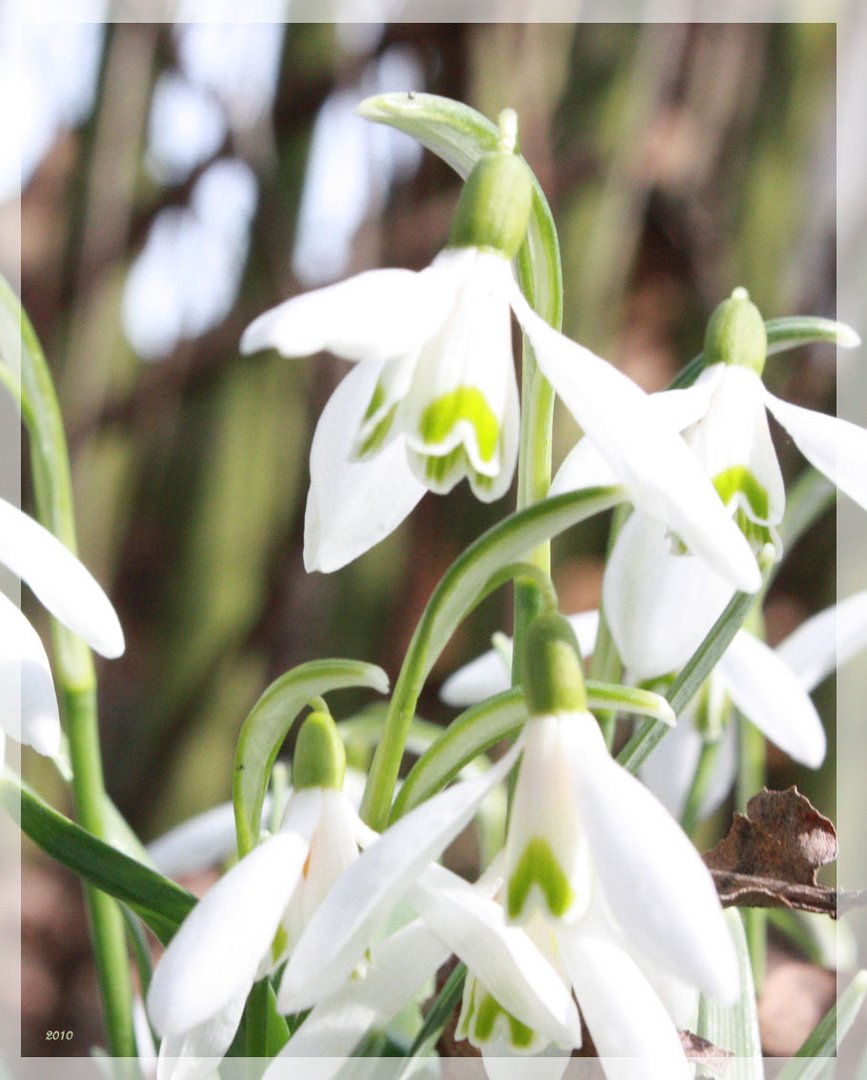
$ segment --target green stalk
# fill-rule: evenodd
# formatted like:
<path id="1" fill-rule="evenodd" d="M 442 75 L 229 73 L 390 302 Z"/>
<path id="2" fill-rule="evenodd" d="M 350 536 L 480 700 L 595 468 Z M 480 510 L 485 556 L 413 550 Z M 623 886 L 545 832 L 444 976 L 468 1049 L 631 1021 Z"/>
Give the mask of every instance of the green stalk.
<path id="1" fill-rule="evenodd" d="M 63 423 L 51 377 L 39 340 L 22 308 L 21 313 L 22 352 L 21 357 L 22 401 L 28 404 L 22 415 L 27 422 L 37 518 L 73 552 L 77 550 L 70 470 Z M 106 800 L 100 751 L 96 701 L 96 679 L 91 653 L 86 643 L 57 621 L 52 619 L 56 679 L 59 700 L 66 724 L 73 775 L 72 784 L 76 815 L 81 825 L 96 837 L 111 843 L 111 829 L 105 810 Z M 136 1048 L 132 1022 L 132 993 L 123 917 L 116 901 L 87 884 L 84 891 L 111 1056 L 135 1058 Z M 9 303 L 9 290 L 6 286 L 4 299 Z"/>
<path id="2" fill-rule="evenodd" d="M 533 350 L 525 336 L 522 352 L 521 422 L 517 471 L 517 511 L 547 498 L 552 478 L 552 448 L 555 395 L 553 388 L 539 369 Z M 563 290 L 559 246 L 552 222 L 550 235 L 545 237 L 550 281 L 546 296 L 542 294 L 529 244 L 525 242 L 519 254 L 517 268 L 520 287 L 537 312 L 556 329 L 560 329 L 562 322 Z M 513 685 L 518 685 L 519 675 L 516 663 L 522 653 L 524 634 L 531 620 L 541 609 L 541 598 L 532 586 L 516 582 L 514 604 L 514 658 L 512 677 Z M 542 573 L 551 576 L 551 544 L 548 540 L 527 556 L 527 560 L 537 566 Z"/>
<path id="3" fill-rule="evenodd" d="M 698 823 L 708 784 L 713 772 L 719 745 L 718 741 L 704 741 L 700 753 L 696 768 L 681 816 L 681 828 L 691 837 Z"/>
<path id="4" fill-rule="evenodd" d="M 766 778 L 766 744 L 764 734 L 744 717 L 739 715 L 739 757 L 736 793 L 736 809 L 745 814 L 749 799 L 764 787 Z M 745 933 L 747 937 L 757 995 L 761 993 L 765 974 L 767 934 L 767 910 L 760 908 L 748 908 L 743 911 Z"/>

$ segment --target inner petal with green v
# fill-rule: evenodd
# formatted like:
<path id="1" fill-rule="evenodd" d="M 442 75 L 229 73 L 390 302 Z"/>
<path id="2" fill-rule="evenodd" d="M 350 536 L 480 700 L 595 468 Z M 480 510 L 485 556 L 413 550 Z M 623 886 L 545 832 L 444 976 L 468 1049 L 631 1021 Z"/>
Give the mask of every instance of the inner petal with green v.
<path id="1" fill-rule="evenodd" d="M 565 915 L 574 900 L 574 893 L 567 876 L 547 840 L 538 836 L 530 839 L 508 879 L 508 915 L 513 919 L 520 918 L 535 886 L 539 890 L 551 915 L 559 918 Z"/>
<path id="2" fill-rule="evenodd" d="M 727 507 L 736 497 L 741 496 L 749 510 L 749 515 L 755 522 L 768 523 L 770 502 L 767 490 L 757 479 L 752 471 L 745 465 L 734 465 L 718 473 L 713 480 L 714 486 L 723 502 Z"/>
<path id="3" fill-rule="evenodd" d="M 535 1049 L 540 1041 L 538 1034 L 507 1011 L 473 974 L 469 974 L 461 1014 L 456 1032 L 456 1038 L 468 1038 L 474 1045 L 481 1047 L 496 1040 L 498 1035 L 507 1040 L 510 1047 L 515 1053 L 526 1053 Z"/>
<path id="4" fill-rule="evenodd" d="M 482 391 L 472 386 L 461 386 L 435 399 L 423 412 L 419 426 L 419 435 L 430 448 L 459 440 L 466 444 L 466 438 L 459 428 L 469 426 L 474 436 L 474 445 L 467 444 L 468 455 L 477 469 L 482 469 L 485 464 L 491 465 L 494 461 L 500 434 L 500 423 Z"/>

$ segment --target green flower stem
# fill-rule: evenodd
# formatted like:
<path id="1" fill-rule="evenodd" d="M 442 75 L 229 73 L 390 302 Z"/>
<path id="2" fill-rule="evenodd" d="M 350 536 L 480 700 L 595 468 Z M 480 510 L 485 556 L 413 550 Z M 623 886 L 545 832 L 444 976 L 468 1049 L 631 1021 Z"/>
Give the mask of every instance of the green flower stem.
<path id="1" fill-rule="evenodd" d="M 21 310 L 21 380 L 22 400 L 28 407 L 22 410 L 28 431 L 36 509 L 39 520 L 73 552 L 77 550 L 69 464 L 62 418 L 51 378 L 40 343 L 25 313 Z M 105 809 L 106 799 L 99 742 L 96 700 L 96 679 L 91 653 L 85 642 L 56 621 L 52 620 L 56 680 L 60 704 L 66 724 L 73 773 L 72 784 L 76 815 L 82 826 L 96 837 L 111 843 L 111 829 Z M 115 900 L 86 884 L 85 895 L 110 1052 L 114 1057 L 135 1058 L 136 1048 L 132 1022 L 132 993 L 123 917 Z"/>
<path id="2" fill-rule="evenodd" d="M 613 683 L 621 681 L 623 670 L 622 662 L 611 632 L 603 602 L 600 598 L 598 629 L 589 671 L 589 678 L 597 681 Z M 606 564 L 610 558 L 617 538 L 631 511 L 629 503 L 621 503 L 614 511 L 608 537 L 606 553 Z M 613 711 L 606 711 L 597 714 L 600 727 L 609 750 L 612 748 L 616 731 L 617 712 Z"/>
<path id="3" fill-rule="evenodd" d="M 681 827 L 691 837 L 698 823 L 701 809 L 707 790 L 709 781 L 713 773 L 719 745 L 718 741 L 704 741 L 700 753 L 696 768 L 681 816 Z"/>

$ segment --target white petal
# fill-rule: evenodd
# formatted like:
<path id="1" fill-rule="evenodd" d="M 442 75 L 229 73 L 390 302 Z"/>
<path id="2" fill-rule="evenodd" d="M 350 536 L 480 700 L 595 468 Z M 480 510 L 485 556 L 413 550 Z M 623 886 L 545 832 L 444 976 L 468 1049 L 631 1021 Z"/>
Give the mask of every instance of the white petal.
<path id="1" fill-rule="evenodd" d="M 825 475 L 841 490 L 861 506 L 867 509 L 867 430 L 852 423 L 833 416 L 790 404 L 765 391 L 765 404 L 792 438 L 805 458 L 816 468 Z"/>
<path id="2" fill-rule="evenodd" d="M 299 880 L 309 848 L 309 841 L 319 819 L 321 802 L 319 789 L 309 789 L 292 795 L 293 812 L 281 829 L 232 868 L 198 903 L 172 940 L 156 970 L 148 993 L 148 1010 L 156 1029 L 164 1034 L 184 1034 L 227 1007 L 245 988 L 249 992 L 262 960 L 267 954 L 285 909 Z"/>
<path id="3" fill-rule="evenodd" d="M 465 665 L 443 682 L 440 691 L 440 697 L 443 702 L 453 707 L 469 706 L 483 701 L 510 688 L 511 682 L 510 672 L 502 652 L 497 649 L 492 649 Z"/>
<path id="4" fill-rule="evenodd" d="M 374 947 L 363 977 L 348 982 L 334 994 L 318 1002 L 276 1059 L 331 1058 L 331 1072 L 325 1062 L 318 1063 L 315 1076 L 321 1080 L 338 1072 L 357 1045 L 371 1029 L 384 1027 L 435 973 L 449 957 L 450 951 L 421 920 L 415 920 Z M 280 1075 L 278 1067 L 265 1075 Z"/>
<path id="5" fill-rule="evenodd" d="M 356 823 L 359 817 L 343 791 L 323 789 L 321 793 L 322 809 L 320 820 L 311 841 L 306 872 L 300 890 L 303 920 L 305 925 L 343 871 L 358 858 L 358 845 L 356 841 Z"/>
<path id="6" fill-rule="evenodd" d="M 690 718 L 682 716 L 678 723 L 657 746 L 641 766 L 639 774 L 642 781 L 676 819 L 681 817 L 702 747 L 702 737 L 695 729 Z M 736 774 L 736 730 L 734 725 L 729 725 L 720 738 L 713 765 L 713 771 L 702 802 L 700 816 L 707 817 L 722 804 L 733 786 Z"/>
<path id="7" fill-rule="evenodd" d="M 681 1046 L 677 1031 L 661 1002 L 632 958 L 616 943 L 599 934 L 583 932 L 580 924 L 558 935 L 562 954 L 566 963 L 580 1007 L 600 1057 L 607 1080 L 691 1080 L 692 1072 Z"/>
<path id="8" fill-rule="evenodd" d="M 826 738 L 821 720 L 808 694 L 795 674 L 775 652 L 757 638 L 743 630 L 738 632 L 720 661 L 717 670 L 737 708 L 778 746 L 796 760 L 817 769 L 824 759 L 826 748 Z"/>
<path id="9" fill-rule="evenodd" d="M 770 434 L 764 400 L 765 391 L 759 375 L 749 369 L 720 363 L 712 366 L 721 370 L 708 414 L 703 421 L 686 433 L 687 442 L 698 456 L 708 475 L 714 478 L 732 468 L 745 466 L 767 494 L 767 509 L 759 511 L 754 507 L 745 506 L 751 519 L 765 523 L 778 524 L 782 518 L 785 505 L 785 491 L 777 455 Z M 740 493 L 737 505 L 744 505 L 744 495 Z"/>
<path id="10" fill-rule="evenodd" d="M 511 320 L 508 299 L 513 280 L 509 261 L 494 253 L 470 249 L 448 250 L 438 257 L 437 266 L 457 265 L 463 280 L 452 308 L 437 334 L 426 343 L 418 359 L 403 415 L 407 442 L 416 476 L 434 490 L 444 494 L 467 473 L 477 495 L 489 502 L 505 493 L 511 482 L 518 450 L 518 396 L 511 337 Z M 458 391 L 474 391 L 480 395 L 496 428 L 479 431 L 469 419 L 459 419 L 435 437 L 426 432 L 426 419 L 436 403 Z M 428 457 L 442 458 L 462 446 L 466 455 L 445 478 L 430 479 Z M 480 483 L 479 477 L 487 478 L 488 483 Z"/>
<path id="11" fill-rule="evenodd" d="M 564 732 L 571 736 L 571 756 L 575 779 L 575 795 L 608 906 L 627 934 L 649 956 L 686 981 L 697 985 L 707 994 L 730 1002 L 738 993 L 738 969 L 734 949 L 710 873 L 687 837 L 657 799 L 635 778 L 610 758 L 597 726 L 578 716 L 564 720 Z"/>
<path id="12" fill-rule="evenodd" d="M 686 388 L 652 394 L 648 400 L 660 420 L 677 431 L 681 431 L 703 418 L 707 412 L 713 392 L 718 381 L 718 373 L 715 365 L 704 371 L 694 385 Z M 583 437 L 564 460 L 555 476 L 549 494 L 554 495 L 594 486 L 606 486 L 618 483 L 617 475 L 595 447 L 591 439 Z"/>
<path id="13" fill-rule="evenodd" d="M 586 658 L 593 655 L 599 624 L 599 612 L 595 610 L 587 610 L 567 616 L 567 619 L 575 633 L 582 657 Z"/>
<path id="14" fill-rule="evenodd" d="M 61 731 L 56 695 L 48 659 L 39 636 L 15 604 L 0 591 L 0 726 L 15 739 L 32 746 L 38 752 L 47 756 L 56 756 L 60 746 Z"/>
<path id="15" fill-rule="evenodd" d="M 191 875 L 219 864 L 236 850 L 237 843 L 235 827 L 234 807 L 232 803 L 224 803 L 192 817 L 148 844 L 147 850 L 156 867 L 165 875 L 175 878 L 182 875 Z M 266 823 L 270 808 L 270 796 L 266 795 L 263 806 L 262 821 Z"/>
<path id="16" fill-rule="evenodd" d="M 443 867 L 430 866 L 409 893 L 409 900 L 427 924 L 466 965 L 503 1007 L 520 1021 L 550 1041 L 564 1046 L 581 1046 L 580 1022 L 571 996 L 562 979 L 522 928 L 507 924 L 504 910 L 500 904 L 483 896 L 468 883 Z"/>
<path id="17" fill-rule="evenodd" d="M 524 752 L 515 784 L 506 844 L 506 906 L 511 918 L 525 920 L 535 912 L 543 913 L 546 918 L 575 918 L 584 912 L 588 901 L 588 854 L 573 794 L 573 776 L 570 759 L 562 737 L 564 725 L 558 716 L 532 717 L 525 728 Z M 523 884 L 529 868 L 526 858 L 528 846 L 544 843 L 553 865 L 544 864 L 541 871 L 548 881 L 530 880 L 526 895 L 518 894 L 517 904 L 513 905 L 512 883 L 516 878 Z M 550 911 L 551 898 L 545 889 L 546 884 L 558 889 L 555 901 L 562 903 L 563 911 Z M 558 882 L 550 879 L 558 869 L 561 875 Z M 587 721 L 596 725 L 590 714 L 586 714 Z"/>
<path id="18" fill-rule="evenodd" d="M 110 658 L 118 657 L 124 650 L 123 634 L 115 611 L 104 592 L 80 561 L 46 529 L 8 502 L 0 498 L 0 561 L 26 582 L 47 609 L 68 628 L 82 637 L 101 655 Z"/>
<path id="19" fill-rule="evenodd" d="M 833 670 L 844 665 L 851 658 L 867 646 L 867 592 L 860 592 L 806 620 L 776 648 L 777 654 L 793 672 L 805 690 L 810 691 L 820 684 Z"/>
<path id="20" fill-rule="evenodd" d="M 157 1080 L 206 1080 L 211 1077 L 231 1044 L 240 1021 L 249 991 L 248 986 L 214 1016 L 184 1034 L 166 1036 L 161 1042 L 157 1072 Z"/>
<path id="21" fill-rule="evenodd" d="M 381 364 L 360 364 L 342 381 L 323 410 L 313 438 L 310 459 L 311 485 L 306 509 L 304 558 L 306 570 L 329 572 L 339 569 L 368 550 L 387 536 L 404 520 L 427 490 L 412 474 L 407 463 L 403 438 L 395 438 L 366 461 L 352 461 L 357 433 L 378 377 Z"/>
<path id="22" fill-rule="evenodd" d="M 479 779 L 459 783 L 431 798 L 394 824 L 344 873 L 312 917 L 285 970 L 277 999 L 282 1012 L 293 1012 L 306 1008 L 341 986 L 368 947 L 378 927 L 398 900 L 404 895 L 421 872 L 471 820 L 483 798 L 503 778 L 515 762 L 519 749 L 519 744 Z"/>
<path id="23" fill-rule="evenodd" d="M 707 567 L 703 561 L 692 555 L 672 553 L 670 538 L 665 527 L 637 510 L 629 518 L 618 536 L 606 568 L 603 583 L 604 606 L 612 634 L 622 659 L 633 680 L 640 682 L 679 670 L 693 654 L 725 607 L 732 595 L 731 585 Z"/>
<path id="24" fill-rule="evenodd" d="M 518 319 L 532 344 L 541 369 L 583 429 L 628 488 L 634 504 L 675 531 L 693 553 L 701 557 L 738 588 L 752 593 L 760 587 L 761 576 L 748 544 L 724 508 L 697 459 L 676 432 L 657 417 L 645 393 L 618 370 L 588 350 L 558 334 L 532 311 L 516 287 L 512 300 Z"/>
<path id="25" fill-rule="evenodd" d="M 342 282 L 292 298 L 258 317 L 246 330 L 241 341 L 241 351 L 248 354 L 271 346 L 287 357 L 303 357 L 325 350 L 350 360 L 385 359 L 415 352 L 443 318 L 456 284 L 446 275 L 429 270 L 419 273 L 402 269 L 382 269 L 365 272 Z"/>

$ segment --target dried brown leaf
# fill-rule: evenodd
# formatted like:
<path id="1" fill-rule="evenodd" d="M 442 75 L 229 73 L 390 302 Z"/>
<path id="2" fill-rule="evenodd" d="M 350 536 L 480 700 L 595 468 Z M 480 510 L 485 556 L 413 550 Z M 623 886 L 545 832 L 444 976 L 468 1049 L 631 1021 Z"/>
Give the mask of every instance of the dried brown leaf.
<path id="1" fill-rule="evenodd" d="M 728 906 L 786 907 L 836 915 L 837 901 L 835 890 L 819 885 L 816 875 L 820 867 L 834 861 L 837 851 L 836 833 L 832 822 L 817 811 L 806 797 L 793 787 L 781 792 L 764 789 L 749 801 L 746 814 L 736 814 L 730 831 L 716 847 L 705 854 L 704 859 L 713 875 L 722 903 Z"/>
<path id="2" fill-rule="evenodd" d="M 732 1052 L 722 1049 L 711 1042 L 689 1031 L 679 1031 L 680 1041 L 687 1058 L 699 1065 L 697 1076 L 724 1077 L 730 1059 L 734 1056 Z"/>

